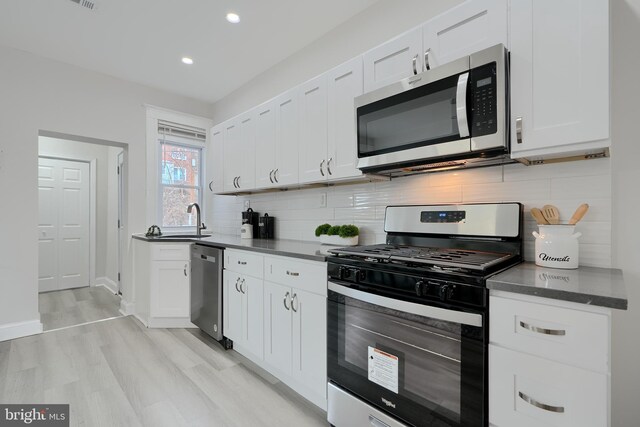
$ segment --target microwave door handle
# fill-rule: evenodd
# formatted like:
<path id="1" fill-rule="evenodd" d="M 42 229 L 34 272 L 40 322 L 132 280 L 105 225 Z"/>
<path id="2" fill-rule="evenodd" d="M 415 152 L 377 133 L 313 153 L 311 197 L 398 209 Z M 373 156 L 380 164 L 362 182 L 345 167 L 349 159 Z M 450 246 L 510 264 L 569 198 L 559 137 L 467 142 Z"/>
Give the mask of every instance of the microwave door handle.
<path id="1" fill-rule="evenodd" d="M 469 130 L 467 110 L 467 92 L 469 72 L 459 75 L 456 93 L 456 115 L 460 137 L 465 138 L 470 136 Z"/>

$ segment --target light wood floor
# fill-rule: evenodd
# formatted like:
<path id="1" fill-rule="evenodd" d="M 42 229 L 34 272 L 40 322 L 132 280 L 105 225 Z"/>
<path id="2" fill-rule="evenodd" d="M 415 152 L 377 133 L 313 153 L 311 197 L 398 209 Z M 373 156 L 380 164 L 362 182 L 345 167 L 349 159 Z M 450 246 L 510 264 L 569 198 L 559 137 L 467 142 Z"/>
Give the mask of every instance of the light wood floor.
<path id="1" fill-rule="evenodd" d="M 39 309 L 44 330 L 50 330 L 120 316 L 120 298 L 103 286 L 96 286 L 49 292 L 39 293 Z"/>
<path id="2" fill-rule="evenodd" d="M 326 426 L 326 414 L 235 352 L 225 350 L 197 329 L 147 329 L 133 317 L 129 316 L 50 332 L 0 343 L 0 403 L 70 403 L 71 425 L 76 426 L 284 426 Z"/>

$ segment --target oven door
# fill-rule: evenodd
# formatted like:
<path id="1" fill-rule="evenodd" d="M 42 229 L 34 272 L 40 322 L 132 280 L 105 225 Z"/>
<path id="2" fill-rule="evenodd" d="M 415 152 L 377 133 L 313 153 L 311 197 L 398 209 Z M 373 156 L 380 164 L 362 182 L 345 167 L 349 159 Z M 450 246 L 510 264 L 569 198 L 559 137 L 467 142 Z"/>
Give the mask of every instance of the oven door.
<path id="1" fill-rule="evenodd" d="M 328 378 L 334 384 L 405 423 L 416 426 L 470 426 L 477 427 L 486 425 L 486 403 L 485 370 L 486 345 L 483 325 L 485 321 L 483 314 L 457 311 L 390 298 L 367 292 L 334 282 L 329 282 L 328 305 Z"/>

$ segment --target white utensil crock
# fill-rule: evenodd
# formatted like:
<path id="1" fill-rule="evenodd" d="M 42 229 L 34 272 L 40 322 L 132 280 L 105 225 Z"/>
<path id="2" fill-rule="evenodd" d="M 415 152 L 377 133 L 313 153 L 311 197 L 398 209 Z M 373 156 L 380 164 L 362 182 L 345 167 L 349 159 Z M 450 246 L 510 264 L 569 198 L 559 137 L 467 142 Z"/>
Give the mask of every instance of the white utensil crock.
<path id="1" fill-rule="evenodd" d="M 579 262 L 579 250 L 578 239 L 581 235 L 581 232 L 574 233 L 575 225 L 539 225 L 539 232 L 534 231 L 533 234 L 535 238 L 535 264 L 539 266 L 563 269 L 574 269 L 578 268 Z"/>
<path id="2" fill-rule="evenodd" d="M 243 239 L 252 239 L 253 237 L 253 225 L 249 224 L 242 224 L 240 232 L 242 240 Z"/>

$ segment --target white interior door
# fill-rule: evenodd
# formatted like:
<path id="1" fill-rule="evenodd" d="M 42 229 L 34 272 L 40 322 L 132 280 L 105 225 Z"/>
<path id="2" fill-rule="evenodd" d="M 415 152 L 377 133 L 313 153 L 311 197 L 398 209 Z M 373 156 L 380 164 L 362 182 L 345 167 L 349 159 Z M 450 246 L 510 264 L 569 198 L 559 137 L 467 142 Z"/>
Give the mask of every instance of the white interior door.
<path id="1" fill-rule="evenodd" d="M 117 277 L 118 293 L 121 294 L 121 280 L 124 263 L 124 256 L 126 248 L 124 246 L 126 242 L 124 226 L 124 150 L 118 154 L 117 158 L 118 188 L 118 267 L 118 275 Z"/>
<path id="2" fill-rule="evenodd" d="M 39 158 L 39 291 L 46 291 L 80 287 L 89 285 L 90 252 L 89 229 L 90 205 L 90 167 L 88 163 L 55 159 Z"/>

